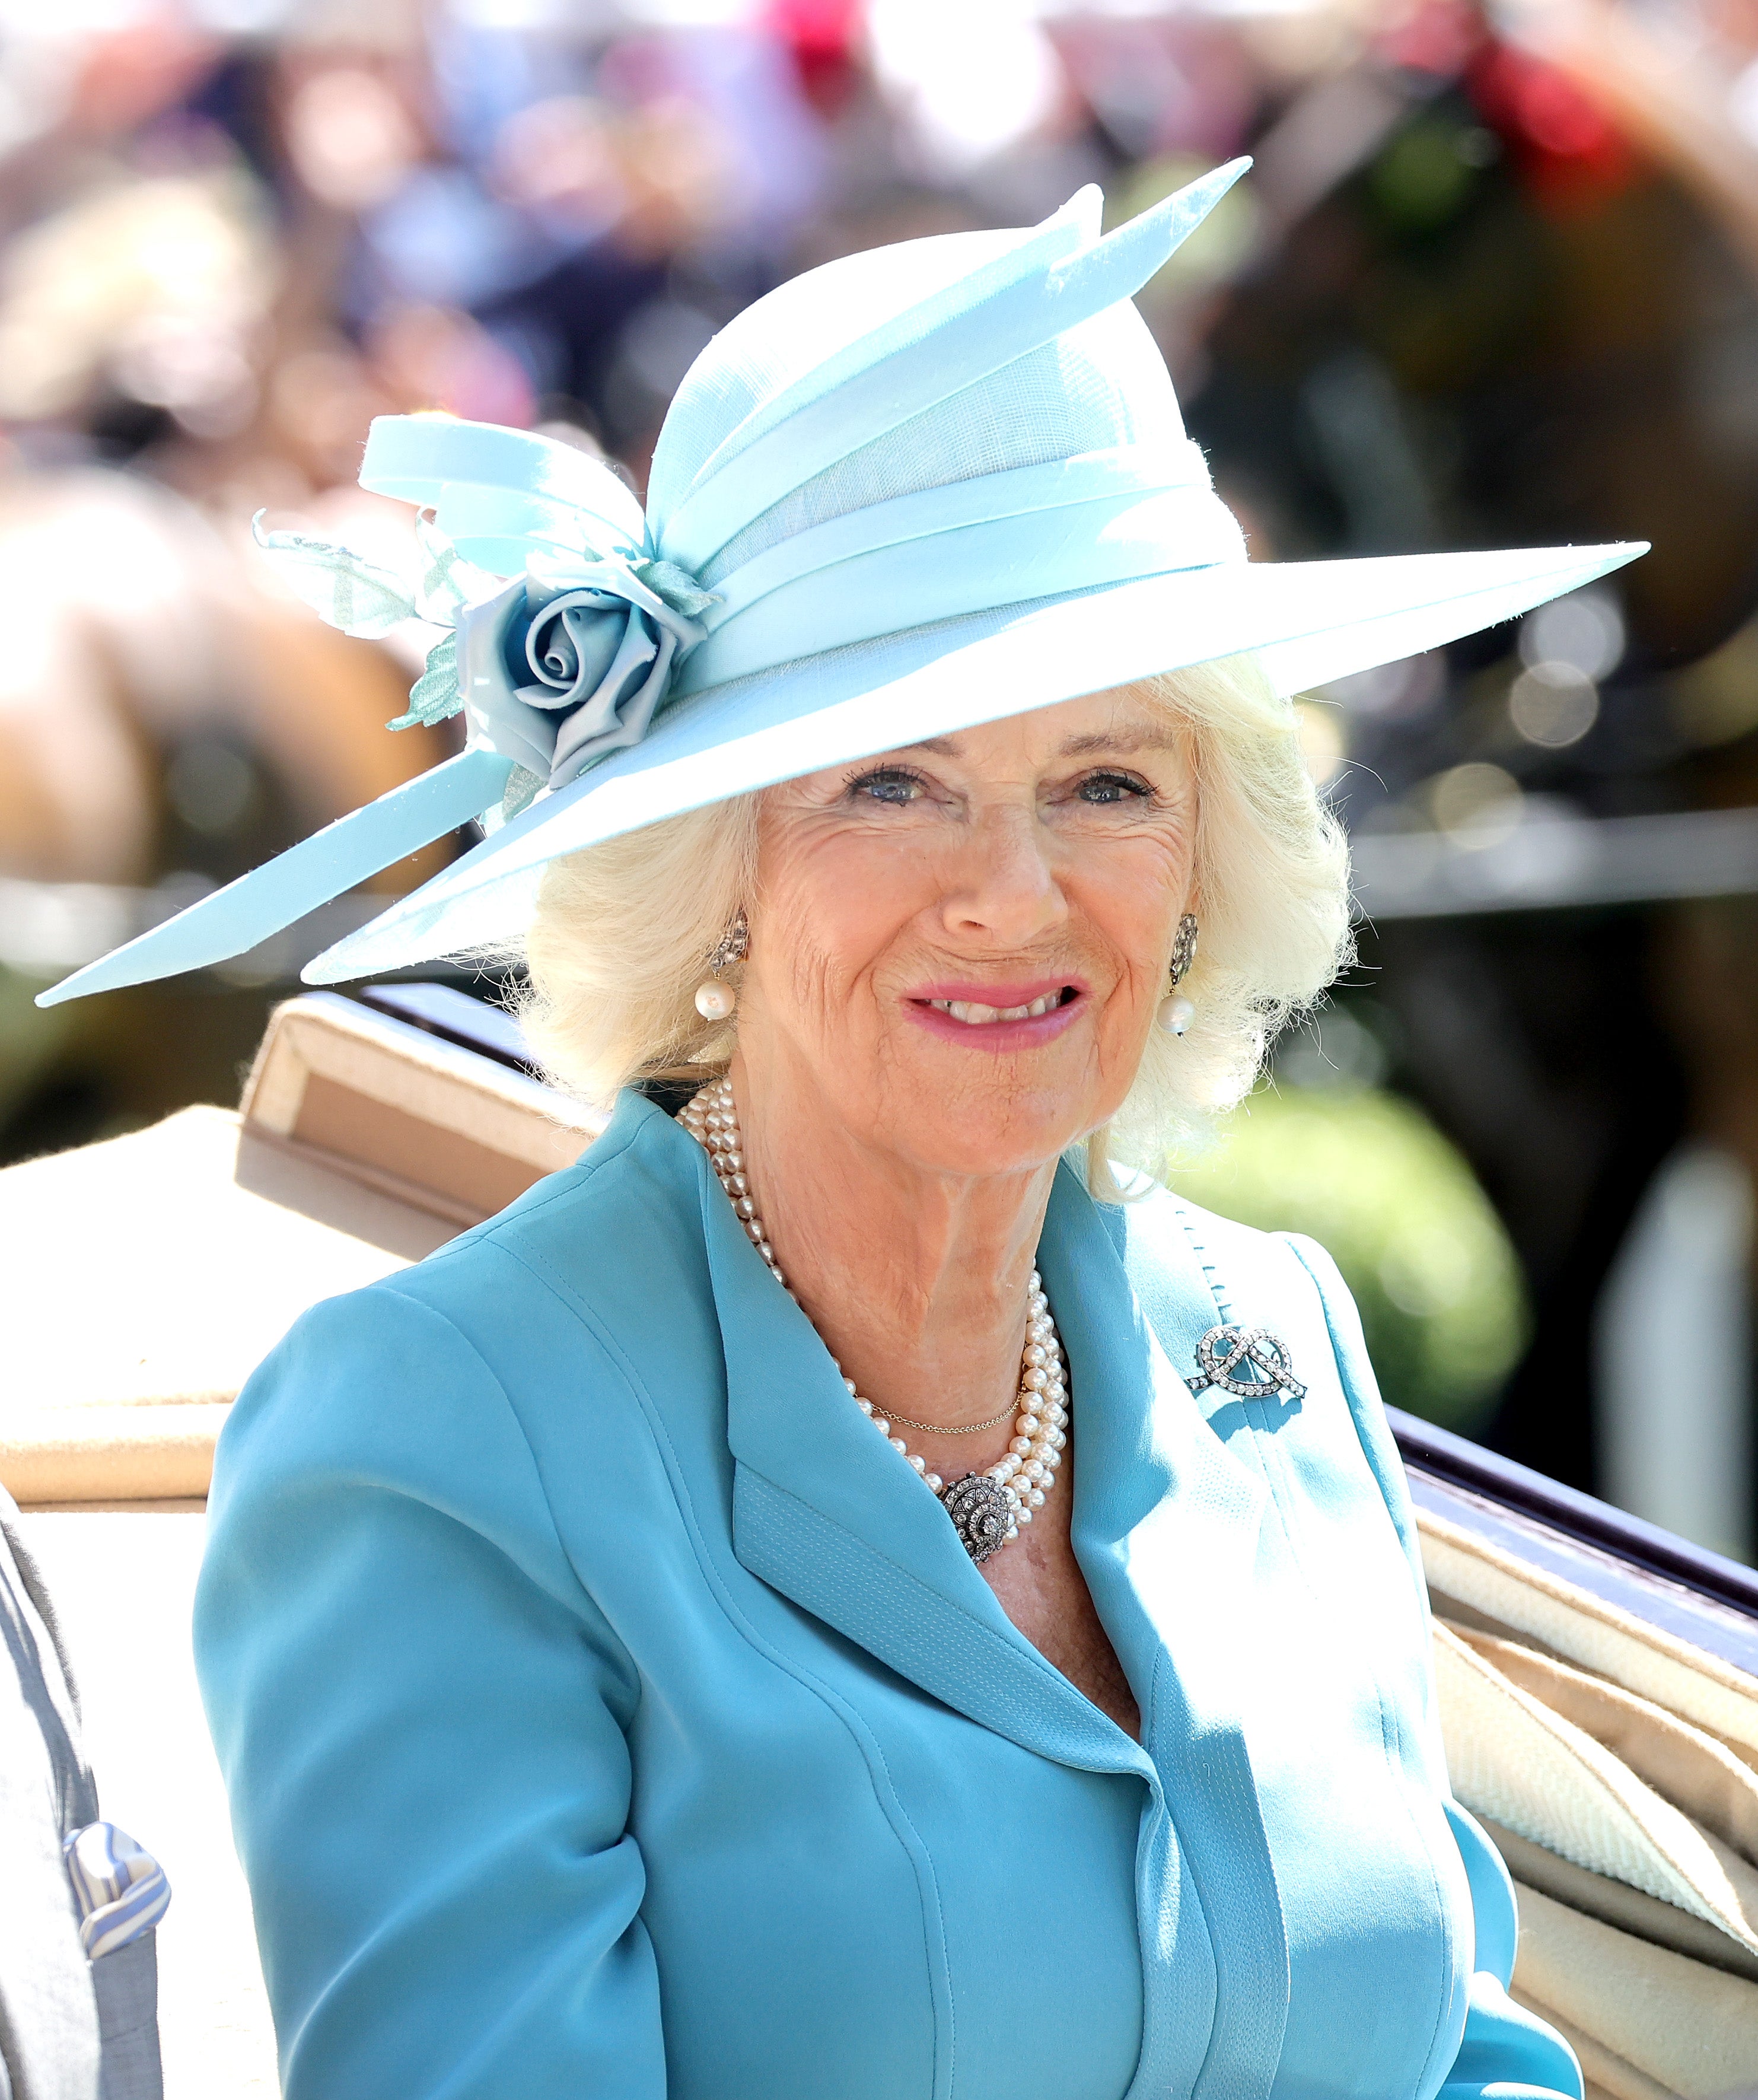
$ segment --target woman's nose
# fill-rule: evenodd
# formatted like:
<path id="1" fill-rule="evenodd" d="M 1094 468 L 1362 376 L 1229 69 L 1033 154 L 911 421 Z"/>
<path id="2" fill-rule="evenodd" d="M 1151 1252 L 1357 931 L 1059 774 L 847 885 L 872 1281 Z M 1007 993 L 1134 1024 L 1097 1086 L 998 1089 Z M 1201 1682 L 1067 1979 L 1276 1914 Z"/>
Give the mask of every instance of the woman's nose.
<path id="1" fill-rule="evenodd" d="M 941 909 L 948 933 L 964 940 L 976 939 L 1004 950 L 1023 947 L 1067 916 L 1066 902 L 1046 853 L 1047 840 L 1033 810 L 1010 806 L 988 809 L 968 827 L 946 872 Z"/>

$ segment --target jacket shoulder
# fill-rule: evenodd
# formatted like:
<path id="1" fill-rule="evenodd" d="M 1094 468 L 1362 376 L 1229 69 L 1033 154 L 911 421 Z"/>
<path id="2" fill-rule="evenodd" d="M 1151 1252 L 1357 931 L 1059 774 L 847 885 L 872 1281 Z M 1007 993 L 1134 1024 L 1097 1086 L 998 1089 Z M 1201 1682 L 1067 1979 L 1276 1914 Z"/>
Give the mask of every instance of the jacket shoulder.
<path id="1" fill-rule="evenodd" d="M 662 1112 L 638 1104 L 637 1113 L 621 1112 L 573 1166 L 547 1176 L 500 1212 L 368 1292 L 389 1288 L 423 1304 L 487 1344 L 491 1330 L 518 1334 L 520 1321 L 554 1313 L 559 1304 L 589 1322 L 651 1296 L 663 1297 L 684 1287 L 681 1274 L 702 1240 L 698 1198 L 691 1178 L 680 1173 L 676 1131 Z"/>
<path id="2" fill-rule="evenodd" d="M 525 1491 L 557 1449 L 571 1449 L 588 1421 L 606 1467 L 615 1455 L 641 1469 L 653 1437 L 643 1399 L 658 1369 L 698 1373 L 713 1362 L 706 1261 L 691 1153 L 680 1154 L 670 1120 L 650 1111 L 622 1116 L 574 1167 L 547 1177 L 504 1211 L 408 1268 L 311 1308 L 259 1367 L 236 1403 L 222 1445 L 218 1478 L 264 1470 L 307 1478 L 369 1476 L 443 1501 L 474 1500 L 477 1485 L 491 1477 Z M 660 1384 L 702 1383 L 687 1375 Z"/>
<path id="3" fill-rule="evenodd" d="M 310 1308 L 254 1372 L 231 1408 L 216 1449 L 210 1510 L 214 1537 L 241 1538 L 302 1510 L 375 1536 L 391 1510 L 424 1509 L 448 1532 L 478 1536 L 557 1598 L 576 1599 L 579 1584 L 561 1543 L 547 1459 L 562 1428 L 577 1444 L 588 1422 L 601 1474 L 613 1473 L 631 1440 L 644 1455 L 650 1438 L 615 1350 L 526 1263 L 510 1258 L 497 1221 L 420 1264 Z"/>

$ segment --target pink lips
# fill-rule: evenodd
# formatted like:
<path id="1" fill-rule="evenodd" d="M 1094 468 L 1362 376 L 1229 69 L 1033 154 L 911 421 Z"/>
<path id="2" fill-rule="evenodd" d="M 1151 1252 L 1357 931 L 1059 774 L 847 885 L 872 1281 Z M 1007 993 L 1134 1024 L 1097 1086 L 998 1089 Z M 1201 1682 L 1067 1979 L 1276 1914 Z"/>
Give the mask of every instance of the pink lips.
<path id="1" fill-rule="evenodd" d="M 1057 977 L 1015 982 L 946 982 L 923 987 L 907 997 L 905 1004 L 912 1019 L 945 1040 L 998 1052 L 1016 1052 L 1043 1046 L 1068 1029 L 1088 1001 L 1087 986 L 1076 979 Z M 945 1010 L 954 1004 L 996 1011 L 1024 1007 L 1062 995 L 1045 1012 L 1006 1020 L 970 1020 Z"/>

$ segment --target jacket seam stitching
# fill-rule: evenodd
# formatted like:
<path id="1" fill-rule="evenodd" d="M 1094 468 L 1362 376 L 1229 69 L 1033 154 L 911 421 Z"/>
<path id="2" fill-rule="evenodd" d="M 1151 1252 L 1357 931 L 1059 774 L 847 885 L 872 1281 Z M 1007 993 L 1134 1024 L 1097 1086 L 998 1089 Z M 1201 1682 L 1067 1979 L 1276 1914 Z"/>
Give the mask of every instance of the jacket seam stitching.
<path id="1" fill-rule="evenodd" d="M 469 1354 L 491 1383 L 515 1432 L 542 1502 L 550 1538 L 581 1595 L 590 1603 L 597 1618 L 616 1642 L 618 1653 L 639 1698 L 641 1679 L 635 1661 L 581 1578 L 563 1540 L 541 1466 L 522 1419 L 501 1379 L 471 1339 L 450 1315 L 424 1299 L 399 1287 L 399 1278 L 386 1279 L 383 1287 L 399 1301 L 441 1323 Z M 510 1254 L 504 1246 L 497 1251 Z"/>
<path id="2" fill-rule="evenodd" d="M 1446 1969 L 1441 1979 L 1434 2018 L 1423 2062 L 1424 2077 L 1432 2069 L 1451 1996 L 1451 1979 L 1458 1969 L 1458 1951 L 1452 1912 L 1433 1856 L 1414 1815 L 1407 1807 L 1406 1815 L 1417 1838 L 1442 1924 Z M 1356 1408 L 1349 1403 L 1349 1386 L 1335 1321 L 1324 1285 L 1293 1235 L 1280 1235 L 1315 1290 L 1324 1317 L 1333 1361 L 1354 1434 L 1390 1520 L 1392 1514 L 1363 1434 Z M 1395 1752 L 1404 1735 L 1400 1720 L 1388 1710 L 1382 1686 L 1375 1679 L 1375 1695 L 1380 1714 L 1382 1752 L 1389 1770 L 1395 1775 L 1399 1768 Z M 1418 1619 L 1425 1639 L 1427 1635 L 1425 1597 Z M 1403 1542 L 1395 1522 L 1393 1528 L 1403 1557 Z"/>
<path id="3" fill-rule="evenodd" d="M 1453 1921 L 1429 1842 L 1405 1796 L 1404 1772 L 1396 1751 L 1403 1731 L 1388 1706 L 1384 1685 L 1369 1662 L 1368 1673 L 1378 1719 L 1382 1759 L 1427 1877 L 1440 1925 L 1443 1967 L 1430 2034 L 1422 2059 L 1423 2073 L 1430 2069 L 1441 2036 L 1457 1958 Z M 1262 1403 L 1245 1403 L 1254 1456 L 1267 1489 L 1267 1499 L 1292 1562 L 1309 1595 L 1323 1608 L 1323 1595 L 1305 1568 L 1298 1538 L 1289 1524 L 1280 1491 L 1284 1470 L 1278 1454 L 1266 1447 L 1251 1410 Z M 1317 1298 L 1350 1427 L 1383 1507 L 1385 1493 L 1364 1440 L 1355 1410 L 1350 1404 L 1336 1327 L 1324 1286 L 1290 1235 L 1269 1235 L 1288 1248 Z M 1230 1317 L 1214 1264 L 1204 1258 L 1209 1251 L 1197 1238 L 1182 1204 L 1174 1207 L 1223 1318 Z"/>
<path id="4" fill-rule="evenodd" d="M 912 1571 L 865 1539 L 860 1542 L 905 1582 L 935 1602 L 959 1611 L 973 1631 L 995 1649 L 1012 1657 L 1020 1652 L 1002 1635 L 924 1582 Z M 747 1469 L 763 1480 L 770 1491 L 792 1502 L 821 1522 L 833 1524 L 836 1522 L 752 1465 Z M 1021 1658 L 1033 1666 L 1049 1683 L 1062 1687 L 1068 1681 L 1029 1643 L 1026 1652 Z M 1108 1773 L 1117 1769 L 1111 1765 L 1077 1766 L 1073 1768 Z M 1129 1776 L 1147 1779 L 1148 1775 L 1129 1767 Z M 1078 1697 L 1086 1698 L 1077 1688 L 1070 1687 Z M 1103 1718 L 1102 1710 L 1094 1706 L 1093 1713 Z"/>

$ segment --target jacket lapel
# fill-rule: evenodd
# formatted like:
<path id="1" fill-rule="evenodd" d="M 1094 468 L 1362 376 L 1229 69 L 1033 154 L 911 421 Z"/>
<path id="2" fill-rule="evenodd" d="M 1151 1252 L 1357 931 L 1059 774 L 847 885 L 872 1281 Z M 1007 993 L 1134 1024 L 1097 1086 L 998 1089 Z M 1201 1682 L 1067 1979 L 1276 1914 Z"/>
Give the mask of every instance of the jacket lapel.
<path id="1" fill-rule="evenodd" d="M 1144 1752 L 1069 1683 L 1011 1624 L 923 1482 L 852 1406 L 837 1370 L 809 1321 L 774 1282 L 741 1232 L 704 1159 L 699 1167 L 704 1233 L 726 1357 L 729 1444 L 734 1457 L 734 1551 L 748 1570 L 946 1705 L 1034 1752 L 1078 1768 L 1154 1776 Z"/>
<path id="2" fill-rule="evenodd" d="M 1274 2080 L 1288 2009 L 1290 1974 L 1282 1908 L 1247 1749 L 1240 1695 L 1254 1680 L 1258 1543 L 1267 1493 L 1261 1475 L 1220 1442 L 1184 1380 L 1201 1335 L 1221 1320 L 1210 1279 L 1166 1199 L 1099 1210 L 1065 1164 L 1056 1177 L 1039 1264 L 1073 1365 L 1076 1450 L 1073 1542 L 1095 1602 L 1141 1704 L 1144 1741 L 1160 1774 L 1181 1850 L 1210 1930 L 1214 1964 L 1214 2017 L 1196 2093 L 1267 2093 Z M 1151 2061 L 1179 2054 L 1181 2038 L 1170 2020 L 1149 2018 L 1136 2092 L 1148 2093 Z M 1157 1999 L 1162 2015 L 1172 2010 L 1171 1991 Z"/>

